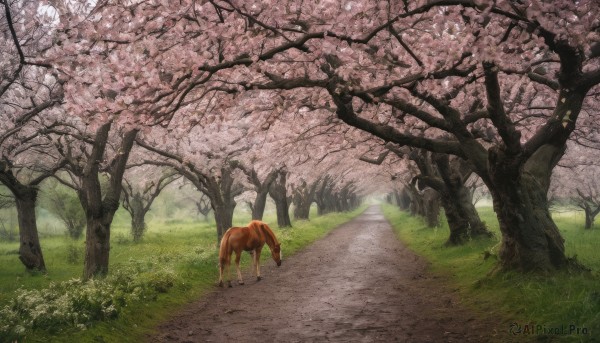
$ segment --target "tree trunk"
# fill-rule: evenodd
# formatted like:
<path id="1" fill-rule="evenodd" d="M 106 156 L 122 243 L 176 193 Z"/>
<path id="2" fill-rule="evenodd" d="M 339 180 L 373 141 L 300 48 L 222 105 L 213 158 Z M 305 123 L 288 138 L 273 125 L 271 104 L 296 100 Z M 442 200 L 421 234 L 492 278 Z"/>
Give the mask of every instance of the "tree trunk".
<path id="1" fill-rule="evenodd" d="M 315 200 L 315 201 L 317 205 L 317 215 L 320 216 L 328 213 L 329 212 L 325 205 L 324 201 L 321 199 L 320 199 Z"/>
<path id="2" fill-rule="evenodd" d="M 209 195 L 214 212 L 217 226 L 217 242 L 219 243 L 225 232 L 232 226 L 234 210 L 237 204 L 234 197 L 241 194 L 243 188 L 238 184 L 235 184 L 235 180 L 232 175 L 235 165 L 233 164 L 226 164 L 221 169 L 221 175 L 220 180 L 218 177 L 212 176 L 210 181 L 212 192 L 212 196 Z"/>
<path id="3" fill-rule="evenodd" d="M 411 183 L 406 188 L 408 194 L 410 198 L 409 207 L 409 211 L 411 216 L 423 216 L 425 212 L 424 209 L 424 202 L 422 194 L 420 194 L 415 185 Z"/>
<path id="4" fill-rule="evenodd" d="M 74 219 L 70 219 L 66 218 L 62 221 L 64 222 L 70 237 L 75 240 L 77 240 L 80 238 L 86 223 L 85 222 L 85 216 L 82 221 L 78 218 Z"/>
<path id="5" fill-rule="evenodd" d="M 503 235 L 502 245 L 500 256 L 503 266 L 510 269 L 531 270 L 549 270 L 562 267 L 566 261 L 564 250 L 564 241 L 550 215 L 546 197 L 546 192 L 532 183 L 536 181 L 529 178 L 530 185 L 519 184 L 517 190 L 500 188 L 492 190 L 494 205 Z"/>
<path id="6" fill-rule="evenodd" d="M 331 196 L 331 191 L 333 187 L 333 183 L 331 177 L 328 175 L 321 179 L 319 184 L 318 189 L 316 187 L 314 199 L 317 205 L 317 212 L 319 216 L 326 214 L 332 211 L 332 207 L 330 198 Z"/>
<path id="7" fill-rule="evenodd" d="M 292 227 L 288 209 L 289 207 L 287 204 L 287 199 L 284 200 L 280 199 L 275 200 L 278 225 L 278 226 L 282 228 L 285 227 Z"/>
<path id="8" fill-rule="evenodd" d="M 472 194 L 465 186 L 465 191 L 469 194 L 468 201 L 462 201 L 461 203 L 466 217 L 469 224 L 470 232 L 471 237 L 492 237 L 493 233 L 489 231 L 485 225 L 481 220 L 480 216 L 472 202 Z"/>
<path id="9" fill-rule="evenodd" d="M 126 132 L 119 147 L 119 153 L 112 159 L 108 172 L 110 176 L 108 184 L 105 188 L 101 187 L 99 175 L 100 171 L 100 161 L 104 160 L 104 155 L 112 122 L 109 122 L 98 128 L 92 149 L 85 168 L 80 172 L 81 187 L 78 191 L 78 195 L 85 212 L 87 221 L 86 236 L 86 252 L 84 266 L 83 279 L 87 280 L 97 276 L 101 277 L 108 274 L 110 246 L 110 227 L 115 213 L 118 209 L 122 190 L 123 174 L 138 130 L 133 130 Z"/>
<path id="10" fill-rule="evenodd" d="M 594 219 L 592 216 L 591 209 L 588 207 L 586 207 L 585 210 L 585 229 L 591 229 Z"/>
<path id="11" fill-rule="evenodd" d="M 131 216 L 131 234 L 133 238 L 134 242 L 139 242 L 143 236 L 145 232 L 146 227 L 145 218 L 147 211 L 145 208 L 142 195 L 138 192 L 132 192 L 128 199 L 127 204 L 127 209 Z"/>
<path id="12" fill-rule="evenodd" d="M 312 198 L 309 193 L 297 191 L 293 199 L 294 208 L 293 215 L 295 220 L 308 220 L 310 213 L 310 207 L 312 203 Z"/>
<path id="13" fill-rule="evenodd" d="M 547 145 L 537 150 L 522 168 L 516 168 L 513 159 L 503 157 L 502 152 L 494 152 L 490 157 L 490 169 L 491 183 L 488 187 L 492 195 L 494 208 L 497 215 L 503 236 L 500 252 L 500 262 L 502 267 L 506 269 L 515 269 L 525 271 L 550 271 L 565 267 L 569 262 L 564 253 L 564 241 L 550 215 L 547 196 L 551 171 L 562 154 L 556 151 L 556 147 Z"/>
<path id="14" fill-rule="evenodd" d="M 291 222 L 289 214 L 289 207 L 287 195 L 286 184 L 286 171 L 281 171 L 278 176 L 276 180 L 272 182 L 269 188 L 269 194 L 275 202 L 276 207 L 277 219 L 279 227 L 292 227 Z"/>
<path id="15" fill-rule="evenodd" d="M 15 199 L 18 218 L 20 242 L 19 249 L 19 258 L 24 265 L 29 270 L 37 270 L 45 272 L 46 268 L 39 239 L 37 226 L 35 209 L 38 192 L 38 184 L 45 178 L 51 175 L 51 172 L 40 176 L 28 185 L 21 183 L 10 168 L 10 165 L 4 161 L 0 161 L 0 182 L 10 190 Z"/>
<path id="16" fill-rule="evenodd" d="M 134 212 L 134 215 L 132 216 L 131 225 L 131 231 L 133 238 L 134 242 L 138 242 L 141 241 L 146 229 L 145 216 L 146 213 L 142 210 L 140 211 Z"/>
<path id="17" fill-rule="evenodd" d="M 20 241 L 19 254 L 19 258 L 28 270 L 33 270 L 46 271 L 46 268 L 39 240 L 38 232 L 37 228 L 35 208 L 38 190 L 33 187 L 21 187 L 15 195 L 18 217 Z"/>
<path id="18" fill-rule="evenodd" d="M 481 237 L 491 237 L 492 233 L 488 231 L 484 224 L 480 219 L 478 214 L 470 199 L 470 193 L 465 186 L 458 192 L 452 193 L 448 192 L 442 196 L 442 202 L 450 232 L 446 245 L 458 245 L 463 244 L 470 239 Z"/>
<path id="19" fill-rule="evenodd" d="M 431 189 L 426 189 L 423 194 L 424 204 L 424 211 L 425 211 L 424 215 L 426 223 L 428 227 L 434 227 L 439 226 L 440 204 L 440 198 L 438 194 L 435 190 Z"/>
<path id="20" fill-rule="evenodd" d="M 299 203 L 294 203 L 295 208 L 294 206 L 293 216 L 295 220 L 309 220 L 310 208 L 311 203 L 305 204 L 307 203 L 303 203 L 297 204 Z"/>
<path id="21" fill-rule="evenodd" d="M 335 202 L 331 193 L 330 194 L 330 189 L 326 189 L 324 194 L 320 196 L 317 200 L 318 214 L 321 215 L 327 214 L 332 212 L 335 208 Z"/>
<path id="22" fill-rule="evenodd" d="M 429 187 L 438 194 L 445 212 L 450 232 L 446 245 L 459 245 L 472 238 L 484 235 L 488 237 L 492 235 L 481 221 L 472 202 L 472 195 L 469 189 L 465 186 L 465 182 L 472 173 L 471 168 L 461 159 L 451 159 L 447 154 L 432 154 L 422 151 L 412 153 L 411 157 L 417 164 L 421 174 L 415 177 L 412 187 L 416 188 L 417 183 Z M 424 194 L 424 200 L 430 202 L 431 195 Z M 428 217 L 429 224 L 433 224 L 433 218 Z"/>
<path id="23" fill-rule="evenodd" d="M 586 204 L 584 208 L 585 214 L 585 229 L 592 229 L 595 219 L 595 218 L 600 212 L 600 207 L 596 207 L 596 209 L 592 209 L 591 205 Z"/>
<path id="24" fill-rule="evenodd" d="M 341 212 L 346 212 L 351 210 L 349 199 L 351 192 L 349 189 L 343 188 L 338 197 L 339 198 L 338 205 L 339 203 L 339 208 Z"/>
<path id="25" fill-rule="evenodd" d="M 257 190 L 257 194 L 252 209 L 252 219 L 255 220 L 262 220 L 263 218 L 268 192 L 268 188 L 266 189 Z"/>
<path id="26" fill-rule="evenodd" d="M 410 208 L 411 202 L 411 198 L 409 192 L 405 189 L 407 188 L 403 188 L 399 194 L 398 201 L 398 205 L 401 210 L 407 210 Z"/>
<path id="27" fill-rule="evenodd" d="M 449 228 L 450 234 L 448 239 L 444 245 L 461 245 L 469 239 L 469 224 L 465 216 L 460 212 L 462 212 L 458 203 L 446 195 L 442 196 L 442 203 Z"/>
<path id="28" fill-rule="evenodd" d="M 446 245 L 459 245 L 464 243 L 470 239 L 481 237 L 492 237 L 492 233 L 488 231 L 484 224 L 481 220 L 472 202 L 472 198 L 470 190 L 466 187 L 458 180 L 454 180 L 457 182 L 447 182 L 443 190 L 440 192 L 442 204 L 444 208 L 450 231 L 450 235 Z"/>
<path id="29" fill-rule="evenodd" d="M 86 253 L 84 267 L 84 279 L 89 279 L 96 276 L 105 276 L 108 272 L 110 245 L 110 227 L 112 220 L 112 215 L 108 213 L 100 217 L 94 217 L 88 216 L 87 220 L 86 239 Z"/>
<path id="30" fill-rule="evenodd" d="M 316 189 L 318 182 L 313 182 L 310 186 L 304 181 L 298 186 L 294 188 L 293 193 L 292 201 L 294 205 L 294 210 L 293 215 L 295 220 L 308 220 L 309 218 L 311 205 L 314 200 Z"/>
<path id="31" fill-rule="evenodd" d="M 256 197 L 253 205 L 251 208 L 253 220 L 262 220 L 266 204 L 267 197 L 271 183 L 275 180 L 280 172 L 280 168 L 273 168 L 265 177 L 262 181 L 260 179 L 254 167 L 250 168 L 247 167 L 243 164 L 238 162 L 235 166 L 246 174 L 248 181 L 254 185 L 256 193 Z"/>
<path id="32" fill-rule="evenodd" d="M 199 213 L 203 216 L 204 220 L 204 221 L 208 221 L 208 214 L 210 213 L 211 207 L 211 203 L 209 197 L 205 195 L 207 194 L 201 193 L 202 194 L 200 199 L 198 200 L 194 200 L 198 213 Z"/>
<path id="33" fill-rule="evenodd" d="M 85 211 L 87 220 L 86 235 L 86 252 L 85 257 L 83 279 L 86 280 L 96 277 L 104 277 L 108 272 L 110 248 L 110 232 L 111 224 L 115 214 L 119 207 L 119 196 L 120 190 L 110 189 L 102 200 L 98 200 L 101 204 L 95 205 L 90 203 L 90 199 L 100 199 L 101 189 L 99 180 L 97 174 L 84 176 L 83 189 L 79 191 L 81 201 Z"/>
<path id="34" fill-rule="evenodd" d="M 229 228 L 233 226 L 233 215 L 236 204 L 234 200 L 232 203 L 228 203 L 218 204 L 213 206 L 213 210 L 215 221 L 217 228 L 217 243 L 219 243 L 224 234 Z"/>

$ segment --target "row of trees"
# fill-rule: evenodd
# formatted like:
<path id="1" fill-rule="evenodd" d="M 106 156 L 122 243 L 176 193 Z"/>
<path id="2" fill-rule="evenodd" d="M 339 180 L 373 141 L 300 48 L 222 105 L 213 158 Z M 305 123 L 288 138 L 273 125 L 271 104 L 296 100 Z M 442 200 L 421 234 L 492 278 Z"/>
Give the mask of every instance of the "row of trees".
<path id="1" fill-rule="evenodd" d="M 76 109 L 77 116 L 68 114 L 71 105 L 82 102 L 89 90 L 69 98 L 76 84 L 59 60 L 51 61 L 52 50 L 56 48 L 78 62 L 70 63 L 65 68 L 88 70 L 80 50 L 68 52 L 68 37 L 62 37 L 57 29 L 71 20 L 75 23 L 94 11 L 88 5 L 54 2 L 49 7 L 34 1 L 18 2 L 2 1 L 2 77 L 0 91 L 2 115 L 2 159 L 0 167 L 0 182 L 10 190 L 16 204 L 19 223 L 19 257 L 27 269 L 46 269 L 37 231 L 35 211 L 40 183 L 50 177 L 75 190 L 85 218 L 77 218 L 72 203 L 63 202 L 60 195 L 56 197 L 55 211 L 64 213 L 63 219 L 74 237 L 83 220 L 86 227 L 86 254 L 84 272 L 85 279 L 107 273 L 110 247 L 110 226 L 121 201 L 132 217 L 132 232 L 135 239 L 140 238 L 145 227 L 144 217 L 156 197 L 164 187 L 179 177 L 184 177 L 203 194 L 198 201 L 200 211 L 207 211 L 202 196 L 207 197 L 216 219 L 218 239 L 231 224 L 237 196 L 247 189 L 254 189 L 257 197 L 253 203 L 253 218 L 262 218 L 267 191 L 274 198 L 278 209 L 278 220 L 281 226 L 290 225 L 286 179 L 283 165 L 268 161 L 257 164 L 254 157 L 245 155 L 256 142 L 240 138 L 249 130 L 233 126 L 239 114 L 230 118 L 206 118 L 202 126 L 195 126 L 192 119 L 184 115 L 170 118 L 174 125 L 153 127 L 158 121 L 145 126 L 137 119 L 126 118 L 129 113 L 118 111 L 120 118 L 95 116 L 100 105 L 95 99 L 93 113 Z M 110 89 L 98 90 L 115 99 L 121 96 Z M 255 138 L 269 143 L 264 134 Z M 234 134 L 239 144 L 228 140 Z M 190 137 L 207 137 L 191 141 Z M 259 155 L 268 153 L 266 146 Z M 245 185 L 246 177 L 253 186 Z M 215 125 L 230 126 L 216 129 Z M 114 47 L 105 46 L 109 52 Z"/>
<path id="2" fill-rule="evenodd" d="M 237 204 L 236 199 L 246 192 L 246 201 L 252 209 L 252 219 L 262 219 L 267 195 L 271 195 L 277 209 L 278 224 L 283 227 L 290 226 L 289 205 L 293 202 L 298 204 L 294 213 L 299 213 L 301 206 L 306 214 L 296 215 L 296 219 L 307 219 L 311 202 L 318 202 L 320 213 L 350 210 L 357 206 L 361 195 L 353 179 L 347 178 L 343 184 L 328 175 L 312 182 L 313 187 L 319 186 L 319 192 L 301 195 L 302 191 L 287 182 L 289 173 L 284 166 L 277 165 L 259 169 L 258 165 L 249 163 L 247 167 L 242 153 L 248 150 L 236 150 L 240 154 L 236 156 L 229 154 L 219 157 L 198 155 L 196 160 L 184 161 L 184 157 L 161 150 L 140 140 L 134 144 L 131 132 L 125 132 L 122 137 L 110 139 L 102 135 L 105 131 L 99 128 L 100 135 L 89 135 L 71 125 L 67 127 L 57 123 L 52 131 L 46 130 L 45 134 L 54 144 L 55 154 L 61 161 L 61 167 L 54 169 L 43 177 L 52 177 L 75 191 L 79 200 L 74 204 L 71 198 L 57 191 L 50 195 L 55 201 L 50 202 L 73 236 L 77 236 L 79 226 L 86 225 L 86 261 L 85 272 L 86 277 L 107 273 L 110 244 L 110 225 L 120 202 L 131 215 L 132 234 L 135 241 L 141 239 L 146 226 L 145 217 L 155 199 L 166 186 L 183 177 L 198 191 L 196 200 L 199 211 L 206 214 L 207 204 L 212 209 L 217 227 L 217 240 L 232 224 L 233 212 Z M 22 207 L 16 207 L 19 218 L 29 218 L 28 224 L 19 223 L 21 242 L 25 239 L 23 232 L 32 232 L 37 240 L 37 229 L 35 225 L 35 207 L 37 196 L 31 196 L 29 211 L 25 212 Z M 45 270 L 41 245 L 34 249 L 21 245 L 20 254 L 22 261 L 36 261 L 25 265 L 29 268 Z M 120 141 L 121 145 L 103 156 L 111 159 L 102 161 L 95 153 L 99 141 L 107 145 L 112 141 Z M 32 165 L 24 164 L 17 169 L 22 173 L 29 173 Z M 86 143 L 77 151 L 71 149 L 77 140 Z M 37 181 L 31 188 L 37 193 Z M 30 254 L 23 257 L 22 250 Z M 126 158 L 131 164 L 124 163 Z M 213 165 L 207 167 L 208 161 Z M 50 193 L 56 190 L 47 189 Z M 27 175 L 21 178 L 27 180 Z"/>
<path id="3" fill-rule="evenodd" d="M 546 271 L 579 266 L 564 255 L 564 242 L 549 213 L 547 196 L 552 172 L 564 153 L 567 142 L 578 124 L 589 124 L 595 112 L 595 99 L 600 81 L 597 2 L 587 1 L 575 3 L 527 1 L 517 5 L 512 2 L 427 1 L 383 4 L 379 2 L 326 4 L 328 16 L 336 19 L 326 30 L 321 30 L 323 18 L 304 8 L 296 12 L 285 6 L 255 11 L 230 3 L 226 8 L 251 18 L 262 29 L 248 30 L 239 36 L 247 39 L 249 31 L 261 38 L 252 40 L 263 46 L 276 46 L 265 52 L 258 47 L 249 49 L 257 59 L 235 58 L 214 65 L 250 65 L 247 72 L 255 74 L 254 79 L 239 83 L 246 89 L 268 89 L 287 95 L 301 89 L 302 93 L 313 92 L 315 98 L 307 99 L 312 107 L 331 106 L 338 118 L 387 142 L 454 156 L 465 161 L 487 186 L 492 197 L 502 233 L 501 268 Z M 200 67 L 206 71 L 214 71 L 209 67 Z M 274 59 L 273 52 L 283 57 Z"/>
<path id="4" fill-rule="evenodd" d="M 6 125 L 3 129 L 3 182 L 16 196 L 19 209 L 30 212 L 37 183 L 63 169 L 71 176 L 63 181 L 76 189 L 86 214 L 87 234 L 86 276 L 106 272 L 112 216 L 117 209 L 128 164 L 170 166 L 211 199 L 221 234 L 240 191 L 236 174 L 255 167 L 258 174 L 257 198 L 269 172 L 286 166 L 306 179 L 292 182 L 310 193 L 313 181 L 325 174 L 336 180 L 336 190 L 354 191 L 347 183 L 361 176 L 368 181 L 356 185 L 362 192 L 390 184 L 377 178 L 388 172 L 359 165 L 356 159 L 337 159 L 346 152 L 390 153 L 383 159 L 412 160 L 420 172 L 413 185 L 418 189 L 423 185 L 436 189 L 453 225 L 449 244 L 457 244 L 470 235 L 489 235 L 473 218 L 464 184 L 468 174 L 477 174 L 490 191 L 503 235 L 499 267 L 527 271 L 548 271 L 579 266 L 565 256 L 563 240 L 549 213 L 548 193 L 552 172 L 565 153 L 568 139 L 582 137 L 594 142 L 600 78 L 600 8 L 596 1 L 431 1 L 354 1 L 298 2 L 293 0 L 250 3 L 236 0 L 123 2 L 112 0 L 81 4 L 58 0 L 46 2 L 4 0 L 0 95 Z M 34 233 L 22 235 L 23 258 L 31 268 L 41 265 L 39 259 L 26 257 L 41 249 Z M 354 202 L 352 196 L 329 195 L 318 205 L 322 213 Z M 286 205 L 277 186 L 271 186 L 271 194 L 282 213 Z M 280 173 L 272 185 L 291 183 L 288 175 Z M 314 192 L 328 193 L 328 183 L 323 179 Z M 36 172 L 24 182 L 20 170 Z M 23 225 L 33 227 L 30 217 L 23 217 Z M 152 154 L 135 154 L 134 146 Z M 409 163 L 399 163 L 396 168 L 409 168 Z M 261 199 L 252 203 L 260 211 Z M 108 180 L 103 188 L 100 175 Z"/>

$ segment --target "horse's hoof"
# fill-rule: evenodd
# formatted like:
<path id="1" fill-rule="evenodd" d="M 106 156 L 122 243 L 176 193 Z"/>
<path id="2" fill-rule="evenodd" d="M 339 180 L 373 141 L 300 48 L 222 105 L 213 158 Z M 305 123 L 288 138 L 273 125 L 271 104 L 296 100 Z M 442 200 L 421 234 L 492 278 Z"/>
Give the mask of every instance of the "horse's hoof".
<path id="1" fill-rule="evenodd" d="M 232 285 L 230 281 L 228 284 L 229 289 L 230 288 L 232 288 Z"/>
<path id="2" fill-rule="evenodd" d="M 223 287 L 223 282 L 222 281 L 218 283 L 218 287 Z"/>
<path id="3" fill-rule="evenodd" d="M 261 276 L 257 276 L 257 281 L 261 281 L 262 279 L 262 277 Z"/>
<path id="4" fill-rule="evenodd" d="M 240 285 L 244 285 L 244 282 L 242 281 L 238 281 L 239 286 Z"/>

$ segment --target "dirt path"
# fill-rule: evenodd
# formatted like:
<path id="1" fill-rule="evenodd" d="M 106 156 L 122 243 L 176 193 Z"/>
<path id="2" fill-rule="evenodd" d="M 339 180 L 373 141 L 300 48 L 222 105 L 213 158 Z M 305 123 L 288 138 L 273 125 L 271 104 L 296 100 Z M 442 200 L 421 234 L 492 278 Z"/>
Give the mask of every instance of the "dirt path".
<path id="1" fill-rule="evenodd" d="M 263 281 L 257 283 L 249 274 L 245 274 L 246 285 L 219 289 L 202 300 L 190 306 L 181 313 L 159 327 L 159 335 L 151 338 L 150 342 L 371 342 L 489 342 L 495 331 L 505 329 L 504 324 L 480 318 L 459 305 L 456 297 L 425 272 L 426 263 L 399 242 L 378 207 L 372 207 L 357 218 L 339 227 L 323 239 L 284 261 L 280 268 L 276 268 L 268 253 L 263 255 Z"/>

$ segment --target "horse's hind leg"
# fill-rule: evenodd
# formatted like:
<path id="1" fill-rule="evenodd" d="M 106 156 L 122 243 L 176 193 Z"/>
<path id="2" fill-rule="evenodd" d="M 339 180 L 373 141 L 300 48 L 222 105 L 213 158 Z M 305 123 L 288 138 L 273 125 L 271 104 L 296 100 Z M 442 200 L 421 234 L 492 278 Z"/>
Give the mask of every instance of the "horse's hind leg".
<path id="1" fill-rule="evenodd" d="M 231 261 L 230 258 L 227 262 L 226 266 L 226 270 L 225 273 L 227 278 L 228 286 L 230 289 L 232 286 L 231 282 L 231 278 L 230 267 Z"/>
<path id="2" fill-rule="evenodd" d="M 240 264 L 241 252 L 240 250 L 239 254 L 236 250 L 236 257 L 235 261 L 237 272 L 238 280 L 238 284 L 243 285 L 244 285 L 240 268 Z"/>
<path id="3" fill-rule="evenodd" d="M 230 288 L 232 287 L 231 280 L 231 274 L 230 270 L 231 264 L 231 252 L 229 252 L 225 263 L 225 278 L 226 278 L 228 283 L 228 287 Z"/>

